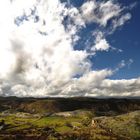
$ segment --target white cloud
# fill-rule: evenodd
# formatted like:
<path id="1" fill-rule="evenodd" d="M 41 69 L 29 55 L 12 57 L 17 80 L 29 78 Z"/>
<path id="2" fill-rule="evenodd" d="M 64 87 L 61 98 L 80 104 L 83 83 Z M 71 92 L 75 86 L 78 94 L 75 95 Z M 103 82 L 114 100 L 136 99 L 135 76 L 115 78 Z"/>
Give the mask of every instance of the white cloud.
<path id="1" fill-rule="evenodd" d="M 124 15 L 123 15 L 118 19 L 114 19 L 112 23 L 113 25 L 112 24 L 113 28 L 112 26 L 113 30 L 112 28 L 113 32 L 117 27 L 121 26 L 127 21 L 131 19 L 131 15 L 132 14 L 128 13 Z"/>
<path id="2" fill-rule="evenodd" d="M 98 4 L 94 1 L 89 1 L 85 2 L 81 7 L 81 9 L 82 15 L 83 17 L 86 22 L 93 22 L 95 18 L 93 14 L 95 9 L 96 9 L 97 5 Z"/>
<path id="3" fill-rule="evenodd" d="M 111 70 L 103 69 L 105 70 L 97 71 L 91 71 L 87 73 L 86 73 L 81 77 L 78 79 L 76 78 L 74 79 L 70 82 L 66 84 L 61 92 L 61 95 L 66 96 L 83 96 L 87 93 L 91 93 L 94 88 L 99 87 L 102 81 L 107 77 L 111 76 L 113 74 Z M 95 94 L 94 92 L 93 95 Z"/>
<path id="4" fill-rule="evenodd" d="M 124 79 L 120 80 L 111 80 L 107 79 L 102 82 L 101 88 L 106 89 L 105 92 L 106 92 L 105 95 L 107 92 L 112 96 L 139 96 L 140 94 L 140 87 L 139 89 L 140 85 L 140 78 L 136 79 L 132 79 L 128 80 Z"/>
<path id="5" fill-rule="evenodd" d="M 125 60 L 122 60 L 118 65 L 118 69 L 122 68 L 126 66 L 126 64 Z"/>
<path id="6" fill-rule="evenodd" d="M 101 2 L 98 2 L 94 0 L 92 1 L 88 1 L 84 3 L 81 7 L 81 9 L 82 15 L 85 21 L 89 23 L 94 22 L 94 23 L 98 23 L 102 26 L 106 26 L 109 20 L 115 17 L 119 16 L 119 15 L 122 10 L 119 4 L 115 4 L 114 1 L 110 0 Z"/>
<path id="7" fill-rule="evenodd" d="M 95 46 L 92 47 L 91 50 L 96 51 L 108 51 L 110 47 L 110 46 L 106 40 L 107 39 L 102 39 L 98 41 L 96 41 Z"/>
<path id="8" fill-rule="evenodd" d="M 92 96 L 92 97 L 96 96 L 107 97 L 116 96 L 120 97 L 125 96 L 139 96 L 140 94 L 140 78 L 135 79 L 131 79 L 111 80 L 106 78 L 110 76 L 114 73 L 110 70 L 103 70 L 101 71 L 93 71 L 85 75 L 79 79 L 76 79 L 65 85 L 63 89 L 64 89 L 61 93 L 60 95 L 67 96 Z"/>
<path id="9" fill-rule="evenodd" d="M 109 44 L 105 38 L 105 34 L 104 36 L 103 32 L 99 31 L 94 31 L 93 33 L 93 37 L 95 37 L 94 45 L 90 48 L 92 53 L 94 54 L 98 51 L 107 51 L 111 48 L 112 48 Z"/>
<path id="10" fill-rule="evenodd" d="M 9 30 L 8 32 L 9 36 L 7 37 L 5 36 L 6 40 L 3 41 L 6 47 L 1 47 L 1 58 L 0 60 L 1 64 L 0 71 L 0 75 L 2 79 L 7 81 L 9 86 L 11 86 L 11 90 L 12 94 L 16 94 L 18 96 L 27 96 L 29 95 L 34 96 L 33 91 L 34 93 L 36 89 L 38 94 L 43 94 L 38 92 L 38 90 L 43 92 L 44 97 L 47 94 L 52 92 L 55 87 L 61 86 L 72 78 L 78 74 L 83 74 L 90 69 L 90 64 L 87 59 L 87 55 L 86 51 L 76 51 L 73 49 L 72 42 L 75 41 L 75 37 L 73 40 L 73 35 L 75 35 L 77 31 L 74 25 L 68 24 L 74 29 L 69 31 L 65 31 L 64 25 L 62 23 L 64 16 L 62 11 L 69 11 L 64 6 L 64 4 L 61 4 L 59 0 L 51 1 L 47 1 L 42 0 L 40 3 L 34 2 L 28 5 L 28 1 L 22 1 L 23 5 L 17 1 L 13 1 L 12 5 L 5 5 L 12 9 L 13 14 L 14 12 L 13 19 L 6 24 L 13 24 L 13 31 Z M 37 15 L 39 15 L 39 21 L 35 24 L 31 17 L 30 20 L 31 10 L 35 6 L 37 10 Z M 21 18 L 21 23 L 17 27 L 14 23 L 14 20 L 20 16 Z M 38 31 L 46 32 L 47 36 L 45 37 L 41 35 Z M 23 15 L 24 13 L 27 18 L 28 15 L 28 21 L 24 20 Z M 42 89 L 46 90 L 46 94 Z M 2 35 L 4 31 L 0 34 Z M 4 18 L 4 22 L 6 22 Z M 7 91 L 10 92 L 10 90 Z"/>
<path id="11" fill-rule="evenodd" d="M 130 68 L 130 67 L 134 62 L 134 60 L 133 59 L 129 59 L 128 64 L 128 68 Z"/>
<path id="12" fill-rule="evenodd" d="M 130 67 L 133 63 L 134 62 L 133 59 L 129 59 L 128 61 L 122 60 L 121 61 L 118 65 L 114 71 L 115 72 L 116 72 L 123 68 L 127 66 L 129 69 Z"/>
<path id="13" fill-rule="evenodd" d="M 101 30 L 95 35 L 94 45 L 93 44 L 90 50 L 92 52 L 87 52 L 87 50 L 74 50 L 74 46 L 81 37 L 78 33 L 79 33 L 81 29 L 86 28 L 87 23 L 95 23 L 101 26 L 106 27 L 109 20 L 117 17 L 116 25 L 123 25 L 128 18 L 120 17 L 122 9 L 119 4 L 110 0 L 106 2 L 104 1 L 98 2 L 94 0 L 86 2 L 79 8 L 73 6 L 67 7 L 58 0 L 34 0 L 30 1 L 26 0 L 14 0 L 11 2 L 8 0 L 0 1 L 0 39 L 0 89 L 0 95 L 11 96 L 13 95 L 18 96 L 59 96 L 96 95 L 95 91 L 97 91 L 99 96 L 106 88 L 102 89 L 107 78 L 113 74 L 113 70 L 104 69 L 96 71 L 92 69 L 92 62 L 88 59 L 89 53 L 100 51 L 108 51 L 111 47 L 104 34 Z M 66 22 L 64 18 L 68 18 L 67 23 L 63 23 Z M 107 92 L 102 94 L 107 96 Z M 113 93 L 109 92 L 108 96 Z M 132 85 L 129 83 L 128 87 Z"/>

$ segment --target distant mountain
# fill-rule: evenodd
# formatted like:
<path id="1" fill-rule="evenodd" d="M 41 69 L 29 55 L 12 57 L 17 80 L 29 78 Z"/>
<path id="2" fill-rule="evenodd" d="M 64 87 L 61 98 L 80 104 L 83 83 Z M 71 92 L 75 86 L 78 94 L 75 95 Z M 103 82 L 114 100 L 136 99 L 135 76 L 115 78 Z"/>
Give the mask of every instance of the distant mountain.
<path id="1" fill-rule="evenodd" d="M 94 111 L 98 113 L 99 112 L 104 112 L 113 111 L 119 114 L 124 113 L 130 112 L 131 111 L 140 110 L 140 99 L 118 99 L 114 98 L 104 99 L 88 98 L 84 97 L 66 98 L 23 98 L 11 97 L 5 98 L 7 97 L 0 97 L 0 110 L 3 111 L 8 109 L 12 109 L 17 111 L 21 111 L 29 113 L 44 113 L 48 112 L 52 113 L 56 112 L 71 111 L 81 109 L 89 109 Z"/>

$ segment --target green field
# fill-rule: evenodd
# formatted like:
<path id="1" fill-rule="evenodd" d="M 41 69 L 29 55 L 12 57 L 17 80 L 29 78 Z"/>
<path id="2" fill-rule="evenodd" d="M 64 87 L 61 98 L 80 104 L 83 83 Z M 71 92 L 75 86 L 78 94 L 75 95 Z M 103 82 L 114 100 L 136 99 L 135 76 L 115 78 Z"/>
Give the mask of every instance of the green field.
<path id="1" fill-rule="evenodd" d="M 0 103 L 1 110 L 0 113 L 0 140 L 140 140 L 140 119 L 139 102 L 132 101 L 128 101 L 128 104 L 126 104 L 126 101 L 119 100 L 119 105 L 117 100 L 115 105 L 111 100 L 111 104 L 107 100 L 102 101 L 102 107 L 100 104 L 100 99 L 99 101 L 92 99 L 71 99 L 71 103 L 69 107 L 67 102 L 70 102 L 70 99 L 54 100 L 49 100 L 30 99 L 26 100 L 22 99 L 11 100 L 7 99 L 3 99 Z M 62 104 L 67 104 L 67 107 Z M 122 109 L 120 106 L 121 103 Z M 38 108 L 43 107 L 40 109 Z M 76 103 L 79 102 L 79 104 Z"/>

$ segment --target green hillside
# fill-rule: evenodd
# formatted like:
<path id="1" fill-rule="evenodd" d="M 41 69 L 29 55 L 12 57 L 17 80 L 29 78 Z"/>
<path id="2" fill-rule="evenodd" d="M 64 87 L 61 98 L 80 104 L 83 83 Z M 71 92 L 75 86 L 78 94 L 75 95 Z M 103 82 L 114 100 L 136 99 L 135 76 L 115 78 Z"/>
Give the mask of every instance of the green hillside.
<path id="1" fill-rule="evenodd" d="M 4 98 L 0 97 L 0 105 L 1 109 L 0 114 L 0 140 L 32 140 L 30 139 L 37 140 L 70 140 L 140 140 L 140 104 L 139 99 L 104 99 L 82 98 L 67 98 L 69 99 L 61 98 L 46 99 L 24 98 L 18 98 L 14 97 Z"/>

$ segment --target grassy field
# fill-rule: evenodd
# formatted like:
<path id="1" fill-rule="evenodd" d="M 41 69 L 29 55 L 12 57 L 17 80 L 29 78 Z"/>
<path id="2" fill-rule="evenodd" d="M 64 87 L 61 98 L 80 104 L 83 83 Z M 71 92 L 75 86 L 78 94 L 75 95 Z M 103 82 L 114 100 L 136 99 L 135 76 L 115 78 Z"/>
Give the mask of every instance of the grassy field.
<path id="1" fill-rule="evenodd" d="M 14 139 L 18 138 L 19 135 L 22 136 L 27 139 L 31 137 L 43 137 L 50 139 L 69 139 L 73 140 L 77 138 L 87 140 L 93 139 L 107 140 L 112 139 L 116 140 L 120 138 L 125 140 L 130 139 L 138 140 L 140 137 L 140 113 L 139 111 L 135 111 L 127 114 L 115 116 L 113 117 L 97 117 L 93 116 L 93 117 L 89 116 L 89 112 L 83 116 L 76 115 L 75 117 L 73 116 L 67 117 L 59 116 L 37 117 L 26 116 L 22 117 L 17 117 L 17 116 L 13 114 L 9 114 L 8 116 L 2 116 L 2 114 L 0 114 L 0 123 L 3 119 L 5 123 L 5 124 L 4 128 L 0 131 L 0 139 L 2 139 L 2 137 L 7 137 L 7 140 L 9 137 L 9 140 L 13 138 Z M 93 125 L 91 120 L 95 120 L 95 124 Z"/>
<path id="2" fill-rule="evenodd" d="M 104 105 L 101 106 L 97 101 L 92 101 L 92 99 L 89 99 L 89 103 L 87 99 L 73 99 L 72 98 L 73 109 L 69 110 L 69 106 L 67 107 L 63 107 L 63 103 L 66 103 L 64 98 L 62 102 L 57 100 L 56 101 L 52 100 L 48 101 L 45 100 L 42 102 L 35 99 L 24 100 L 20 101 L 16 99 L 15 101 L 11 103 L 10 100 L 0 102 L 0 104 L 3 108 L 0 112 L 0 140 L 140 140 L 140 118 L 139 103 L 134 102 L 130 102 L 129 105 L 126 105 L 126 101 L 124 101 L 125 105 L 119 100 L 119 105 L 117 104 L 112 107 L 111 109 L 111 105 L 105 101 Z M 78 104 L 75 103 L 77 100 L 80 102 L 80 106 L 77 110 Z M 124 108 L 120 109 L 120 102 Z M 85 103 L 88 103 L 87 107 L 85 107 Z M 43 108 L 39 110 L 40 106 Z M 91 104 L 93 108 L 90 107 Z"/>

